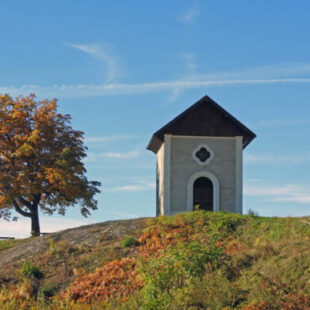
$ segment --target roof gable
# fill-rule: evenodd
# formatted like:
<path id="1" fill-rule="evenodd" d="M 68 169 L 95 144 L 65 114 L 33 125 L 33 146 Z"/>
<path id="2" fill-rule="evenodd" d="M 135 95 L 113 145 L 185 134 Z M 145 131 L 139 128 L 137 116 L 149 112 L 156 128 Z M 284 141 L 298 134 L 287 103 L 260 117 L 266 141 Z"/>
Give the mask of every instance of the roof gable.
<path id="1" fill-rule="evenodd" d="M 226 137 L 243 136 L 243 146 L 244 148 L 257 136 L 244 125 L 225 110 L 209 97 L 205 96 L 198 101 L 163 127 L 154 133 L 147 148 L 155 153 L 156 153 L 164 141 L 164 135 L 166 134 L 192 136 L 211 136 Z"/>

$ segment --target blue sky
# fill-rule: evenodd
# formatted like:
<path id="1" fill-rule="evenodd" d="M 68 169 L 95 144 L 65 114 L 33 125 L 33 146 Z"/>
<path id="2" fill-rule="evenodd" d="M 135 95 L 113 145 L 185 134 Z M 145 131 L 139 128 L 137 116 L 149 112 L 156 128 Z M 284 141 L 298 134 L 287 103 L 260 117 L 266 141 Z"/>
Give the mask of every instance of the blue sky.
<path id="1" fill-rule="evenodd" d="M 98 195 L 99 209 L 86 220 L 79 215 L 78 208 L 69 210 L 67 216 L 42 217 L 42 231 L 51 231 L 83 224 L 115 219 L 155 215 L 155 155 L 145 149 L 151 134 L 199 99 L 207 94 L 255 132 L 258 136 L 244 152 L 244 213 L 251 209 L 264 216 L 301 216 L 310 214 L 310 80 L 309 1 L 168 1 L 83 1 L 79 0 L 53 1 L 31 0 L 25 1 L 3 0 L 0 4 L 0 30 L 2 41 L 0 52 L 0 93 L 7 92 L 13 96 L 35 93 L 40 98 L 59 98 L 59 111 L 72 115 L 74 128 L 85 131 L 85 142 L 89 148 L 86 164 L 89 179 L 102 181 L 102 193 Z M 28 219 L 21 219 L 16 223 L 0 222 L 0 235 L 26 236 L 30 234 Z"/>

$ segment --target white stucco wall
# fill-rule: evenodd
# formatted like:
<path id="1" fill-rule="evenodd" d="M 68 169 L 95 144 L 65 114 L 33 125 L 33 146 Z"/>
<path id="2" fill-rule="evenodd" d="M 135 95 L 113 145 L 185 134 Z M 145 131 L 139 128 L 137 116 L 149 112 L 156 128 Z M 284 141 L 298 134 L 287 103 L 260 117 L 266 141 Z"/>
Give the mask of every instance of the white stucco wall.
<path id="1" fill-rule="evenodd" d="M 176 136 L 166 135 L 164 143 L 159 150 L 157 154 L 157 172 L 158 194 L 157 198 L 158 204 L 158 210 L 160 214 L 167 215 L 187 211 L 188 209 L 188 183 L 191 177 L 196 173 L 207 171 L 216 177 L 219 185 L 219 210 L 242 213 L 242 137 L 206 137 Z M 192 152 L 201 144 L 206 144 L 212 151 L 214 156 L 210 162 L 206 167 L 201 166 L 193 159 Z"/>
<path id="2" fill-rule="evenodd" d="M 156 187 L 156 196 L 157 194 L 156 203 L 156 215 L 163 214 L 164 214 L 164 208 L 163 210 L 164 202 L 164 150 L 165 144 L 162 144 L 158 152 L 157 153 L 157 166 Z"/>

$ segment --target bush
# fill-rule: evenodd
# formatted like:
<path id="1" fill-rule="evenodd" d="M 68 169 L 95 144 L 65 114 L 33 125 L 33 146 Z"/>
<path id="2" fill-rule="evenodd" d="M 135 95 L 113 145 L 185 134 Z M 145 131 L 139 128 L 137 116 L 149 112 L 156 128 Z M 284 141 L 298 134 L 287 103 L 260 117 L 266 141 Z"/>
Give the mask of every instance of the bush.
<path id="1" fill-rule="evenodd" d="M 180 242 L 175 247 L 171 247 L 163 256 L 157 257 L 150 259 L 144 267 L 145 280 L 146 284 L 142 291 L 144 295 L 144 301 L 147 309 L 170 309 L 177 297 L 185 294 L 185 292 L 192 282 L 200 278 L 204 275 L 206 265 L 209 264 L 211 270 L 216 269 L 219 265 L 219 260 L 223 253 L 219 248 L 201 245 L 196 242 L 190 242 L 187 244 Z"/>
<path id="2" fill-rule="evenodd" d="M 253 217 L 258 217 L 259 216 L 258 212 L 252 209 L 249 209 L 248 211 L 248 215 L 252 216 Z"/>
<path id="3" fill-rule="evenodd" d="M 62 240 L 58 242 L 56 242 L 52 239 L 48 239 L 49 245 L 49 253 L 53 256 L 58 259 L 62 258 L 61 259 L 69 257 L 76 254 L 80 254 L 84 252 L 83 248 L 75 246 L 66 240 Z"/>
<path id="4" fill-rule="evenodd" d="M 121 246 L 125 247 L 129 247 L 138 245 L 139 243 L 135 238 L 131 237 L 126 237 L 128 238 L 123 239 L 120 243 Z"/>
<path id="5" fill-rule="evenodd" d="M 31 278 L 40 279 L 44 278 L 44 276 L 42 272 L 40 271 L 39 267 L 29 262 L 24 261 L 23 263 L 22 261 L 22 267 L 20 270 L 20 274 L 24 277 L 28 279 L 33 279 Z"/>
<path id="6" fill-rule="evenodd" d="M 148 220 L 145 228 L 139 236 L 133 229 L 123 240 L 110 242 L 105 241 L 94 247 L 75 246 L 67 241 L 55 242 L 51 240 L 47 257 L 49 260 L 48 267 L 41 255 L 32 262 L 44 267 L 45 280 L 37 280 L 34 275 L 39 271 L 32 263 L 24 263 L 22 274 L 32 279 L 24 279 L 11 287 L 0 289 L 0 310 L 19 309 L 46 309 L 80 310 L 91 309 L 95 310 L 182 309 L 196 310 L 200 309 L 229 310 L 233 309 L 250 310 L 310 309 L 310 288 L 309 284 L 310 266 L 310 218 L 267 218 L 250 215 L 245 216 L 220 212 L 197 211 L 168 217 L 159 217 Z M 59 293 L 60 290 L 69 284 L 73 267 L 77 268 L 74 279 L 66 290 Z M 87 267 L 84 272 L 80 267 Z"/>
<path id="7" fill-rule="evenodd" d="M 53 282 L 47 281 L 49 282 L 46 282 L 40 287 L 38 291 L 38 295 L 39 299 L 43 301 L 47 301 L 48 299 L 56 294 L 58 290 L 57 285 L 56 286 Z"/>

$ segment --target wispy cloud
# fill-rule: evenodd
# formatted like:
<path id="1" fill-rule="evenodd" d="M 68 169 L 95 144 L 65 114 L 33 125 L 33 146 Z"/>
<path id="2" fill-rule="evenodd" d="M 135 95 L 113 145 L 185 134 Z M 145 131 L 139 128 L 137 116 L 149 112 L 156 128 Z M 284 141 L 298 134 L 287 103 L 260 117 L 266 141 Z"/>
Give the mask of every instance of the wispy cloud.
<path id="1" fill-rule="evenodd" d="M 264 185 L 258 182 L 258 184 L 245 186 L 244 190 L 244 194 L 248 196 L 259 196 L 268 200 L 276 202 L 291 202 L 307 204 L 310 203 L 310 193 L 309 186 L 301 185 L 289 184 L 281 186 Z"/>
<path id="2" fill-rule="evenodd" d="M 192 53 L 182 53 L 181 56 L 185 61 L 186 69 L 187 73 L 191 73 L 195 72 L 196 68 L 197 68 L 196 59 L 196 55 Z"/>
<path id="3" fill-rule="evenodd" d="M 96 152 L 98 153 L 89 152 L 87 158 L 84 160 L 87 162 L 101 161 L 103 159 L 130 159 L 139 157 L 142 153 L 143 152 L 139 149 L 140 150 L 133 150 L 125 152 Z"/>
<path id="4" fill-rule="evenodd" d="M 289 119 L 277 119 L 263 120 L 257 123 L 256 126 L 259 127 L 265 128 L 272 127 L 288 127 L 301 126 L 305 126 L 310 125 L 310 118 L 291 118 Z"/>
<path id="5" fill-rule="evenodd" d="M 23 94 L 35 93 L 39 97 L 52 97 L 63 98 L 68 97 L 72 98 L 79 97 L 91 97 L 121 95 L 126 95 L 154 93 L 169 91 L 177 89 L 184 90 L 199 88 L 210 87 L 230 86 L 237 85 L 248 85 L 271 84 L 310 84 L 310 78 L 290 78 L 288 79 L 270 79 L 236 80 L 222 80 L 188 81 L 169 81 L 135 84 L 113 84 L 91 85 L 56 85 L 50 86 L 28 85 L 23 85 L 19 87 L 14 86 L 4 87 L 0 87 L 0 93 L 8 93 L 13 96 L 17 96 Z"/>
<path id="6" fill-rule="evenodd" d="M 274 165 L 281 164 L 290 164 L 294 165 L 295 164 L 299 164 L 307 162 L 310 162 L 310 154 L 292 155 L 263 155 L 249 154 L 245 153 L 244 158 L 245 162 L 249 163 L 262 164 Z"/>
<path id="7" fill-rule="evenodd" d="M 192 53 L 181 53 L 180 56 L 181 59 L 185 68 L 185 73 L 183 77 L 181 78 L 185 81 L 189 81 L 193 79 L 193 76 L 195 80 L 196 70 L 197 65 L 196 62 L 196 55 Z M 169 102 L 173 102 L 177 100 L 184 89 L 181 87 L 177 87 L 173 89 L 172 89 L 170 97 L 168 99 Z"/>
<path id="8" fill-rule="evenodd" d="M 182 23 L 187 24 L 192 24 L 196 19 L 199 15 L 199 11 L 196 5 L 194 6 L 193 6 L 188 9 L 183 13 L 178 16 L 177 20 Z"/>
<path id="9" fill-rule="evenodd" d="M 281 77 L 286 76 L 284 77 L 295 75 L 299 76 L 307 74 L 309 74 L 310 70 L 310 64 L 308 63 L 293 63 L 289 64 L 285 64 L 267 65 L 259 67 L 253 68 L 250 67 L 245 69 L 243 72 L 249 76 L 254 76 L 275 77 L 273 76 Z"/>
<path id="10" fill-rule="evenodd" d="M 155 186 L 155 184 L 150 182 L 147 182 L 143 184 L 132 184 L 114 187 L 102 189 L 104 190 L 101 191 L 106 192 L 132 192 L 143 191 L 154 190 Z"/>
<path id="11" fill-rule="evenodd" d="M 297 78 L 308 77 L 310 72 L 310 63 L 288 63 L 284 64 L 265 65 L 254 67 L 246 67 L 237 71 L 220 71 L 222 72 L 197 73 L 190 78 L 200 80 L 236 80 L 243 79 L 247 80 L 258 79 L 256 80 L 264 79 L 287 79 L 291 77 Z"/>
<path id="12" fill-rule="evenodd" d="M 247 69 L 236 72 L 219 72 L 204 74 L 188 73 L 183 79 L 143 83 L 108 83 L 97 85 L 86 84 L 70 85 L 55 85 L 51 86 L 29 85 L 0 87 L 0 93 L 8 93 L 14 96 L 22 94 L 36 93 L 38 97 L 91 97 L 121 95 L 145 94 L 150 93 L 169 92 L 173 91 L 176 97 L 179 92 L 191 89 L 210 87 L 218 87 L 240 85 L 289 84 L 310 84 L 310 77 L 303 77 L 304 74 L 310 74 L 310 64 L 304 64 L 302 65 L 272 66 L 268 66 L 257 68 Z M 297 75 L 294 77 L 287 77 L 293 74 Z M 300 75 L 301 73 L 302 77 L 295 77 Z M 194 63 L 189 65 L 194 66 Z"/>
<path id="13" fill-rule="evenodd" d="M 278 197 L 274 199 L 274 201 L 283 202 L 288 202 L 305 203 L 310 203 L 310 194 L 306 195 L 302 195 L 302 194 L 300 195 L 294 195 L 287 197 Z"/>
<path id="14" fill-rule="evenodd" d="M 268 185 L 268 186 L 260 184 L 255 184 L 257 185 L 252 185 L 244 187 L 244 194 L 250 196 L 278 196 L 290 194 L 295 193 L 301 190 L 298 186 L 294 185 L 274 186 Z"/>
<path id="15" fill-rule="evenodd" d="M 119 62 L 119 58 L 114 55 L 111 55 L 108 48 L 105 45 L 101 44 L 89 43 L 91 44 L 76 44 L 68 43 L 66 45 L 76 49 L 85 53 L 92 57 L 105 62 L 107 67 L 107 71 L 106 76 L 107 82 L 111 82 L 116 80 L 121 74 L 120 66 Z"/>
<path id="16" fill-rule="evenodd" d="M 89 144 L 92 143 L 98 143 L 111 142 L 124 140 L 137 139 L 139 138 L 140 139 L 147 136 L 137 135 L 112 135 L 108 136 L 86 136 L 85 138 L 85 142 Z"/>
<path id="17" fill-rule="evenodd" d="M 202 73 L 197 70 L 199 67 L 196 62 L 196 55 L 192 53 L 182 53 L 181 56 L 184 62 L 184 67 L 185 73 L 180 75 L 179 80 L 185 82 L 194 82 L 197 84 L 191 88 L 199 87 L 199 82 L 205 83 L 209 83 L 208 87 L 232 85 L 263 84 L 295 83 L 301 83 L 302 81 L 306 82 L 309 77 L 310 71 L 310 63 L 302 63 L 266 65 L 258 67 L 247 67 L 237 71 L 226 71 Z M 176 100 L 181 93 L 187 89 L 187 85 L 183 87 L 179 86 L 172 90 L 172 94 L 170 101 Z"/>
<path id="18" fill-rule="evenodd" d="M 104 156 L 102 157 L 108 158 L 125 159 L 131 158 L 135 158 L 141 155 L 141 151 L 139 150 L 134 150 L 127 152 L 123 153 L 113 152 L 108 152 L 101 154 Z"/>
<path id="19" fill-rule="evenodd" d="M 94 153 L 90 152 L 87 154 L 87 158 L 84 160 L 87 162 L 89 162 L 101 160 L 105 158 L 114 159 L 127 159 L 136 158 L 140 156 L 141 156 L 142 152 L 141 150 L 131 150 L 133 151 L 126 152 L 120 153 L 122 152 L 102 152 Z"/>

